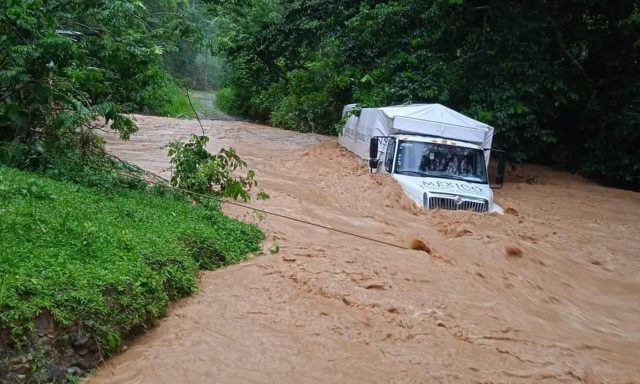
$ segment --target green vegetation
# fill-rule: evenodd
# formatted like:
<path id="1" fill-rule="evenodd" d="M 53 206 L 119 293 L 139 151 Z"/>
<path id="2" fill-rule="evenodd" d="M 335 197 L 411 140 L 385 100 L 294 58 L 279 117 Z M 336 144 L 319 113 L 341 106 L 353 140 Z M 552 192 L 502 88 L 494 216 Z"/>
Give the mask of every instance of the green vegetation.
<path id="1" fill-rule="evenodd" d="M 171 83 L 164 91 L 169 94 L 169 100 L 168 104 L 164 106 L 160 112 L 161 115 L 165 116 L 183 118 L 194 118 L 194 112 L 185 93 L 185 90 L 180 88 L 175 83 Z"/>
<path id="2" fill-rule="evenodd" d="M 206 145 L 209 140 L 207 136 L 192 135 L 188 142 L 174 141 L 169 144 L 169 154 L 173 168 L 171 183 L 174 187 L 191 191 L 201 194 L 212 193 L 224 197 L 240 198 L 247 202 L 250 198 L 249 190 L 257 184 L 254 171 L 249 170 L 245 176 L 237 176 L 239 172 L 248 166 L 236 153 L 234 149 L 221 149 L 219 153 L 214 155 L 209 153 L 206 149 Z"/>
<path id="3" fill-rule="evenodd" d="M 218 106 L 230 113 L 241 114 L 286 128 L 332 134 L 344 104 L 353 102 L 374 106 L 409 103 L 439 102 L 496 126 L 496 145 L 507 149 L 513 161 L 534 161 L 574 171 L 622 186 L 640 188 L 640 73 L 640 6 L 630 1 L 519 2 L 498 0 L 392 0 L 386 1 L 286 0 L 211 0 L 216 18 L 217 32 L 214 50 L 228 60 L 230 68 L 226 88 L 218 97 Z"/>
<path id="4" fill-rule="evenodd" d="M 35 328 L 34 320 L 43 312 L 48 312 L 62 329 L 81 329 L 93 338 L 104 352 L 113 352 L 128 333 L 163 315 L 169 302 L 194 292 L 196 288 L 198 269 L 209 269 L 241 261 L 247 253 L 257 251 L 263 235 L 257 228 L 225 217 L 217 210 L 176 197 L 163 196 L 163 189 L 139 190 L 90 188 L 50 179 L 46 177 L 0 167 L 0 236 L 2 243 L 0 258 L 0 331 L 9 329 L 13 342 L 24 343 L 32 336 Z"/>
<path id="5" fill-rule="evenodd" d="M 206 119 L 221 120 L 235 120 L 235 116 L 230 116 L 221 110 L 217 105 L 217 99 L 219 91 L 215 92 L 211 91 L 201 91 L 195 90 L 190 92 L 190 96 L 195 109 L 202 115 L 200 116 Z"/>
<path id="6" fill-rule="evenodd" d="M 0 155 L 0 162 L 14 166 L 31 168 L 43 166 L 42 159 L 56 158 L 79 146 L 78 139 L 79 131 L 85 140 L 91 137 L 90 132 L 102 127 L 100 120 L 110 123 L 109 128 L 118 131 L 125 140 L 138 129 L 125 113 L 138 112 L 177 116 L 193 114 L 182 91 L 167 69 L 169 56 L 179 54 L 181 44 L 188 39 L 194 47 L 202 47 L 204 28 L 197 24 L 193 14 L 202 14 L 199 2 L 160 0 L 139 1 L 135 0 L 76 0 L 72 1 L 10 0 L 0 5 L 0 142 L 5 149 Z"/>
<path id="7" fill-rule="evenodd" d="M 236 94 L 232 88 L 223 88 L 216 92 L 216 107 L 226 113 L 233 115 L 243 113 L 238 108 L 242 103 L 237 98 Z"/>

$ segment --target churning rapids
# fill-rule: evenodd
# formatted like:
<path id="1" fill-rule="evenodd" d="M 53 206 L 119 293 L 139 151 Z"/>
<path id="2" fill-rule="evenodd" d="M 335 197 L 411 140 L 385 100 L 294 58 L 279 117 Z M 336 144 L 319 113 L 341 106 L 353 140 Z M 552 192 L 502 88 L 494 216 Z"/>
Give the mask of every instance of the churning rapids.
<path id="1" fill-rule="evenodd" d="M 404 250 L 273 217 L 260 217 L 238 207 L 225 206 L 226 213 L 244 220 L 259 221 L 267 236 L 265 249 L 277 242 L 281 252 L 201 275 L 199 294 L 175 304 L 161 324 L 130 343 L 128 350 L 103 364 L 89 383 L 398 383 L 463 382 L 640 382 L 640 194 L 602 187 L 574 176 L 534 166 L 520 167 L 495 197 L 506 210 L 505 216 L 447 211 L 420 212 L 412 207 L 396 184 L 388 176 L 371 174 L 332 138 L 277 129 L 243 122 L 204 121 L 205 128 L 211 139 L 211 150 L 232 145 L 257 173 L 260 188 L 271 194 L 271 199 L 251 203 L 258 207 L 405 246 L 416 236 L 428 242 L 431 252 Z M 136 116 L 141 131 L 126 143 L 108 135 L 108 149 L 118 156 L 164 176 L 169 175 L 165 143 L 201 131 L 196 121 Z M 538 182 L 530 185 L 523 180 L 534 175 Z"/>

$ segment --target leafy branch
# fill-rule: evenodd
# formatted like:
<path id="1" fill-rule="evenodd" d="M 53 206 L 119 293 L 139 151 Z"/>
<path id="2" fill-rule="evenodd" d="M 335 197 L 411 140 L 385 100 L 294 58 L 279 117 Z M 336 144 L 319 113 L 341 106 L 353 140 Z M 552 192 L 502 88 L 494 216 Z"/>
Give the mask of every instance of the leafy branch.
<path id="1" fill-rule="evenodd" d="M 216 154 L 209 153 L 206 148 L 209 138 L 204 135 L 200 136 L 193 134 L 188 142 L 174 141 L 170 143 L 168 153 L 172 167 L 171 185 L 178 188 L 201 194 L 211 194 L 221 197 L 227 197 L 249 201 L 251 197 L 250 191 L 257 185 L 254 171 L 249 169 L 244 176 L 237 174 L 247 168 L 247 164 L 239 157 L 234 148 L 222 149 Z M 263 191 L 257 194 L 257 199 L 263 199 L 269 197 Z"/>

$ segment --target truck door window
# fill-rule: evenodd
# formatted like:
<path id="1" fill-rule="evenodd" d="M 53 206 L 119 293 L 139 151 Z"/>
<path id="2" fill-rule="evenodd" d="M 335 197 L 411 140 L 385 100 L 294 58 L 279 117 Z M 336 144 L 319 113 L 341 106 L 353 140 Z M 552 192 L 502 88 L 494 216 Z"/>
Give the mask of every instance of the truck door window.
<path id="1" fill-rule="evenodd" d="M 386 171 L 390 173 L 392 172 L 392 167 L 394 155 L 395 147 L 395 139 L 389 139 L 387 143 L 385 158 L 384 166 Z"/>

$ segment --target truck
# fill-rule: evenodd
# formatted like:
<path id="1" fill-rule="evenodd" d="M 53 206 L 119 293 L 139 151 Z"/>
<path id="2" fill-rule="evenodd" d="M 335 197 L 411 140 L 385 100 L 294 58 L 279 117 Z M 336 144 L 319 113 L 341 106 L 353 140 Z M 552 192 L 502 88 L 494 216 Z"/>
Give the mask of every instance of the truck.
<path id="1" fill-rule="evenodd" d="M 502 214 L 503 210 L 494 200 L 493 188 L 501 188 L 504 182 L 506 152 L 492 149 L 494 128 L 439 104 L 417 104 L 371 108 L 361 108 L 356 104 L 349 104 L 343 110 L 344 127 L 338 141 L 341 145 L 368 163 L 371 171 L 390 174 L 401 186 L 410 199 L 420 207 L 426 209 L 468 210 L 479 212 L 494 212 Z M 493 152 L 498 160 L 495 183 L 490 186 L 489 177 L 489 164 Z"/>

